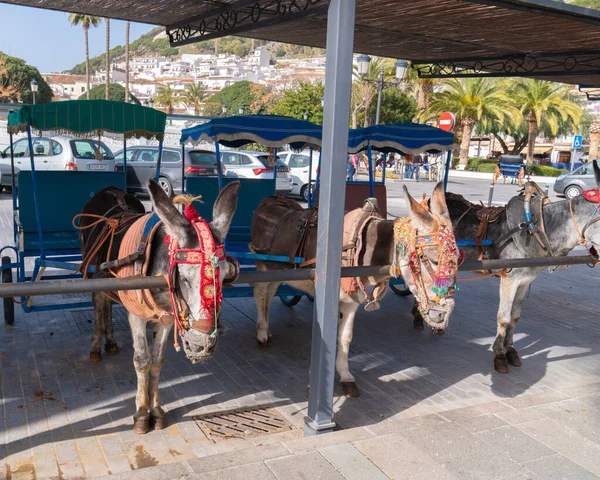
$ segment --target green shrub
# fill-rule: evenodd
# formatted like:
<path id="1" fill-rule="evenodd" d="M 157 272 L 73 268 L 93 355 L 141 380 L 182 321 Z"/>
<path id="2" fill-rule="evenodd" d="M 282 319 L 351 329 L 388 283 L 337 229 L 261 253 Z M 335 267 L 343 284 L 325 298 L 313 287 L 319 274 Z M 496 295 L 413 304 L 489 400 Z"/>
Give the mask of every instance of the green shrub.
<path id="1" fill-rule="evenodd" d="M 466 170 L 471 171 L 480 171 L 479 168 L 481 165 L 485 165 L 489 164 L 496 165 L 497 161 L 498 160 L 492 159 L 485 159 L 473 158 L 469 158 L 468 161 L 467 165 Z M 484 170 L 487 171 L 489 170 Z"/>
<path id="2" fill-rule="evenodd" d="M 480 163 L 478 166 L 476 171 L 480 172 L 491 173 L 495 172 L 496 168 L 496 163 L 491 163 L 488 162 L 484 163 Z"/>
<path id="3" fill-rule="evenodd" d="M 531 175 L 541 176 L 556 177 L 564 173 L 568 173 L 568 170 L 562 169 L 558 169 L 553 167 L 540 165 L 533 165 L 529 167 L 529 171 Z"/>
<path id="4" fill-rule="evenodd" d="M 452 158 L 451 169 L 456 169 L 460 161 L 460 157 L 454 157 Z"/>

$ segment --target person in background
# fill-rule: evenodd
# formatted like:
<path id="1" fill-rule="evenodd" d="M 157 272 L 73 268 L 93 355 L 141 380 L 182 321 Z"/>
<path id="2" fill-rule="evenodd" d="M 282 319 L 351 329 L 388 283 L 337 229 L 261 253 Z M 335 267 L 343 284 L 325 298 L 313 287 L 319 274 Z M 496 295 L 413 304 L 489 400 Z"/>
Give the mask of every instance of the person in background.
<path id="1" fill-rule="evenodd" d="M 414 155 L 413 158 L 412 164 L 414 177 L 417 182 L 419 181 L 419 176 L 420 170 L 422 163 L 422 159 L 421 155 Z"/>
<path id="2" fill-rule="evenodd" d="M 412 178 L 413 172 L 413 155 L 411 154 L 407 154 L 406 157 L 405 167 L 404 178 L 408 179 Z"/>
<path id="3" fill-rule="evenodd" d="M 350 155 L 347 159 L 347 181 L 353 181 L 354 179 L 355 170 L 352 162 L 352 158 Z"/>

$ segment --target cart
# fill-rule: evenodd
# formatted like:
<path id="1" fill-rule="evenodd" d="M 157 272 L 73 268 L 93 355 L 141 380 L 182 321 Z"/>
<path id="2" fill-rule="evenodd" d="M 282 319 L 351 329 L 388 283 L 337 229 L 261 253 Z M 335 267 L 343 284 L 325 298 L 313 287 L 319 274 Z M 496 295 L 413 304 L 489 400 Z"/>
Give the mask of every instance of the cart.
<path id="1" fill-rule="evenodd" d="M 99 139 L 104 131 L 123 135 L 124 150 L 128 137 L 158 138 L 160 147 L 157 175 L 159 175 L 166 114 L 150 108 L 121 102 L 101 100 L 59 102 L 35 105 L 25 105 L 9 114 L 8 127 L 10 138 L 11 166 L 12 172 L 13 244 L 0 248 L 2 283 L 22 282 L 38 282 L 47 279 L 55 280 L 80 276 L 80 247 L 77 229 L 73 226 L 73 217 L 81 212 L 86 202 L 96 193 L 106 187 L 113 186 L 126 190 L 126 162 L 123 172 L 109 171 L 36 171 L 33 151 L 32 130 L 56 135 L 61 134 Z M 35 302 L 33 297 L 3 298 L 4 322 L 12 326 L 14 322 L 14 303 L 19 303 L 26 312 L 64 309 L 91 306 L 88 297 L 78 295 L 61 302 L 40 300 Z M 18 172 L 18 182 L 15 182 L 13 136 L 20 132 L 27 132 L 31 170 Z M 58 269 L 66 272 L 61 274 L 45 275 L 47 269 Z M 99 160 L 106 159 L 101 152 L 98 141 L 95 159 Z M 32 266 L 32 272 L 25 271 Z"/>
<path id="2" fill-rule="evenodd" d="M 496 184 L 499 180 L 501 176 L 505 184 L 508 177 L 513 184 L 516 180 L 519 186 L 522 186 L 525 175 L 525 168 L 523 164 L 523 159 L 521 155 L 500 155 L 498 160 L 493 179 L 493 183 Z"/>

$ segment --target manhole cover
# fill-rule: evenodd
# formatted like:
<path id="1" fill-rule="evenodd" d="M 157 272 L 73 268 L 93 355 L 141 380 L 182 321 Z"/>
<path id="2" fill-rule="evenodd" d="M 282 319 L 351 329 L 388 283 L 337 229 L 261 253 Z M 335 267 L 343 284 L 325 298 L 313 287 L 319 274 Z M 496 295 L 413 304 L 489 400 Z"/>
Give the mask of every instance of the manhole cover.
<path id="1" fill-rule="evenodd" d="M 82 334 L 92 334 L 94 327 L 94 309 L 88 310 L 79 310 L 72 312 L 73 317 L 77 326 Z M 129 331 L 129 326 L 127 312 L 124 308 L 113 306 L 112 313 L 113 331 Z"/>
<path id="2" fill-rule="evenodd" d="M 293 428 L 285 421 L 283 417 L 273 410 L 261 409 L 240 409 L 227 412 L 194 417 L 194 419 L 205 434 L 210 438 L 220 440 L 231 438 L 240 438 L 261 435 L 288 430 Z"/>

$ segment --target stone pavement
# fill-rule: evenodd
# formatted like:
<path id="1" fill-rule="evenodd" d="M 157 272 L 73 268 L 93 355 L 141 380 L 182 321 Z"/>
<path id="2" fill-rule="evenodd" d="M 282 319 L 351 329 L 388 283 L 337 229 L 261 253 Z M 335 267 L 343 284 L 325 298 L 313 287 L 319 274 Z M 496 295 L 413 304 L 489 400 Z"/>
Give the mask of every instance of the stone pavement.
<path id="1" fill-rule="evenodd" d="M 262 351 L 257 348 L 255 338 L 256 311 L 252 298 L 225 301 L 222 317 L 226 328 L 212 362 L 194 366 L 169 347 L 161 381 L 161 395 L 171 426 L 139 437 L 132 432 L 136 378 L 132 363 L 131 339 L 122 309 L 115 309 L 115 333 L 122 351 L 96 365 L 89 364 L 88 351 L 92 316 L 90 309 L 24 314 L 18 307 L 14 328 L 0 324 L 0 478 L 22 479 L 114 477 L 133 478 L 363 478 L 593 478 L 600 475 L 600 324 L 597 320 L 599 279 L 598 272 L 582 266 L 540 275 L 527 298 L 514 340 L 525 364 L 504 376 L 493 371 L 490 345 L 495 333 L 495 316 L 498 300 L 497 279 L 463 282 L 448 333 L 441 337 L 413 330 L 410 311 L 413 300 L 388 293 L 380 311 L 368 314 L 359 309 L 349 363 L 362 394 L 359 398 L 345 399 L 336 384 L 334 404 L 338 432 L 314 438 L 302 438 L 303 418 L 306 412 L 312 305 L 306 298 L 291 309 L 274 300 L 271 316 L 272 347 Z M 290 424 L 287 431 L 266 435 L 216 440 L 195 416 L 229 412 L 243 407 L 273 409 Z M 3 230 L 8 217 L 4 211 L 0 217 Z M 6 245 L 5 229 L 0 240 Z"/>

